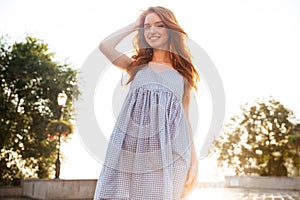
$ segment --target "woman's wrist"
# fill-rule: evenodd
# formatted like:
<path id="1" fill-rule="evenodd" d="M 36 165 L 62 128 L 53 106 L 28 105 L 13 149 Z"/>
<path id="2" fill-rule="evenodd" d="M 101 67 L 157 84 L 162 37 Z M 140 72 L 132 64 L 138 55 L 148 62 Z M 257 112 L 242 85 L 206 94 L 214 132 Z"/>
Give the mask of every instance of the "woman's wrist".
<path id="1" fill-rule="evenodd" d="M 134 30 L 138 30 L 139 26 L 139 25 L 135 23 L 131 23 L 129 26 L 130 28 Z"/>

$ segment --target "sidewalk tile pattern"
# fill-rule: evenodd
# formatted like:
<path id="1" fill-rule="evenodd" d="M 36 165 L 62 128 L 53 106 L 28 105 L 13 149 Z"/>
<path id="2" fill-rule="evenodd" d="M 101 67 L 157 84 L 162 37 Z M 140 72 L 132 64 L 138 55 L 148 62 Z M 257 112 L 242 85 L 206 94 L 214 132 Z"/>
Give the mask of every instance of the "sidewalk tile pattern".
<path id="1" fill-rule="evenodd" d="M 289 191 L 267 190 L 245 189 L 235 188 L 200 188 L 196 190 L 189 196 L 189 200 L 209 199 L 210 200 L 300 200 L 300 191 Z"/>

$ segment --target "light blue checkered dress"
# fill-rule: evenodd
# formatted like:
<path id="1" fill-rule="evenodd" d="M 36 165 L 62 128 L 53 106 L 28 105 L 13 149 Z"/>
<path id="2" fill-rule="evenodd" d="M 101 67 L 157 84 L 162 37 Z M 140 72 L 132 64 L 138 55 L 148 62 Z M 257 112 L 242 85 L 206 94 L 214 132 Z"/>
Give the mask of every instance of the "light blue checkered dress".
<path id="1" fill-rule="evenodd" d="M 168 69 L 160 72 L 155 72 L 152 68 L 145 66 L 136 75 L 134 79 L 130 84 L 130 88 L 118 117 L 110 139 L 106 157 L 100 176 L 97 183 L 94 199 L 100 199 L 161 200 L 175 200 L 180 199 L 180 195 L 185 181 L 190 162 L 190 157 L 188 125 L 182 103 L 182 99 L 184 88 L 184 78 L 175 70 Z"/>

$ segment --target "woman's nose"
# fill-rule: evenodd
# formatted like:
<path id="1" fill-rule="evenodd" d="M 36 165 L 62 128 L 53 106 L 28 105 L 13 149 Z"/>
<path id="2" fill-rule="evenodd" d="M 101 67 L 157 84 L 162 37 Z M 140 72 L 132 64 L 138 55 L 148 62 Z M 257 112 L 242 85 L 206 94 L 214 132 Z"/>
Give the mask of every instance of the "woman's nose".
<path id="1" fill-rule="evenodd" d="M 149 32 L 152 33 L 154 33 L 156 31 L 156 27 L 154 26 L 150 26 L 149 28 Z"/>

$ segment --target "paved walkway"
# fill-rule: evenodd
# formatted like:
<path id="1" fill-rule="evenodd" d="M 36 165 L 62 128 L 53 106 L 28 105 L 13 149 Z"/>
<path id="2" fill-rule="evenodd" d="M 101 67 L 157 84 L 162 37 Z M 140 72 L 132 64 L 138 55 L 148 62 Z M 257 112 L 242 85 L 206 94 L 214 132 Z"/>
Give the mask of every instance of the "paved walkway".
<path id="1" fill-rule="evenodd" d="M 203 200 L 201 199 L 210 200 L 300 200 L 300 191 L 289 191 L 267 190 L 260 190 L 250 189 L 218 188 L 200 188 L 196 190 L 189 196 L 188 200 Z M 26 198 L 0 198 L 3 200 L 30 200 L 32 199 Z"/>
<path id="2" fill-rule="evenodd" d="M 196 190 L 189 196 L 188 200 L 198 200 L 202 199 L 217 200 L 300 200 L 300 191 L 289 191 L 267 190 L 257 190 L 253 189 L 223 188 L 200 188 Z"/>
<path id="3" fill-rule="evenodd" d="M 19 197 L 1 197 L 3 198 L 0 197 L 1 200 L 33 200 L 29 198 Z"/>

